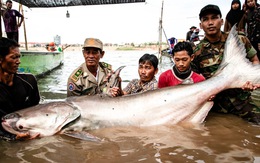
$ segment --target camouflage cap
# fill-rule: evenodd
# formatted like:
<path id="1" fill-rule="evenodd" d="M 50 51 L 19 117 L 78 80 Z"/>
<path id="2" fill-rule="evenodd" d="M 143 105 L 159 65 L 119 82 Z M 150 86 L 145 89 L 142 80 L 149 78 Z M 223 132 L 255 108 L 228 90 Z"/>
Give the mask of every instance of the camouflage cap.
<path id="1" fill-rule="evenodd" d="M 102 50 L 103 50 L 103 45 L 102 41 L 98 40 L 100 39 L 92 38 L 86 38 L 84 42 L 84 44 L 83 48 L 91 47 L 98 48 Z"/>

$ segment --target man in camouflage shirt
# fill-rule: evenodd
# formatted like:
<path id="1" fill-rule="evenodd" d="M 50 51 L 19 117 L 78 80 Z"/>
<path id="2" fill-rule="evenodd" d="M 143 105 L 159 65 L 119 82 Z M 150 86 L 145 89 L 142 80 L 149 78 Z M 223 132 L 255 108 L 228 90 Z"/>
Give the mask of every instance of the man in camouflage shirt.
<path id="1" fill-rule="evenodd" d="M 82 50 L 85 61 L 84 63 L 83 63 L 77 68 L 73 71 L 68 79 L 67 86 L 67 96 L 69 96 L 93 95 L 103 93 L 106 87 L 107 79 L 111 70 L 112 66 L 108 64 L 103 62 L 100 62 L 100 59 L 104 56 L 105 52 L 103 50 L 103 44 L 99 39 L 93 38 L 87 38 L 84 43 L 83 50 Z M 120 89 L 115 89 L 115 92 L 113 91 L 114 94 L 121 93 Z"/>
<path id="2" fill-rule="evenodd" d="M 192 67 L 194 71 L 200 73 L 207 79 L 213 76 L 222 61 L 223 57 L 224 47 L 228 34 L 221 31 L 220 29 L 223 24 L 223 20 L 221 17 L 221 12 L 218 6 L 214 5 L 207 5 L 201 9 L 199 16 L 200 20 L 200 27 L 204 30 L 205 34 L 205 38 L 198 44 L 194 50 L 195 57 L 192 63 Z M 242 117 L 247 120 L 255 123 L 260 124 L 260 108 L 254 104 L 250 97 L 251 93 L 248 91 L 241 89 L 230 89 L 221 92 L 215 96 L 214 101 L 214 105 L 213 110 L 226 113 L 232 113 Z M 247 54 L 247 58 L 254 64 L 259 64 L 259 60 L 256 54 L 256 50 L 252 46 L 246 36 L 241 33 L 240 32 L 239 37 L 244 44 Z M 259 84 L 254 85 L 248 81 L 242 88 L 252 90 L 259 88 Z"/>

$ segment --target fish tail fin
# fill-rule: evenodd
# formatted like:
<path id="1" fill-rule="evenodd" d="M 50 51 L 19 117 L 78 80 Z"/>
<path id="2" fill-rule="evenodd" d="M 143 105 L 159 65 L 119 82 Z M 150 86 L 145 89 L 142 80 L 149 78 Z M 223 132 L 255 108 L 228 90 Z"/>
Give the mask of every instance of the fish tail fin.
<path id="1" fill-rule="evenodd" d="M 120 74 L 121 70 L 126 66 L 122 66 L 120 67 L 112 73 L 106 84 L 106 87 L 102 90 L 104 94 L 106 94 L 110 96 L 112 96 L 111 93 L 110 88 L 117 87 L 119 87 L 120 90 L 122 90 L 121 87 L 121 81 Z"/>
<path id="2" fill-rule="evenodd" d="M 246 57 L 247 53 L 246 52 L 244 43 L 241 41 L 236 30 L 236 26 L 233 26 L 228 36 L 225 46 L 224 54 L 222 62 L 217 72 L 215 73 L 217 74 L 221 73 L 222 74 L 224 78 L 228 78 L 232 81 L 237 81 L 235 82 L 230 82 L 230 87 L 233 88 L 240 88 L 248 81 L 252 82 L 254 84 L 260 83 L 260 74 L 259 76 L 260 68 L 260 64 L 254 64 L 247 59 Z M 226 71 L 228 72 L 223 72 Z"/>

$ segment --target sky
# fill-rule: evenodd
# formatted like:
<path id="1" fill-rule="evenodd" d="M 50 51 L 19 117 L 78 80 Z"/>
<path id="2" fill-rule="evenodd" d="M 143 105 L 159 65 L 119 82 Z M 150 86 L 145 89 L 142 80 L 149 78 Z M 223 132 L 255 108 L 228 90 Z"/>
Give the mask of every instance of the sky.
<path id="1" fill-rule="evenodd" d="M 157 42 L 159 39 L 159 21 L 161 16 L 162 0 L 146 0 L 146 3 L 135 3 L 106 5 L 94 5 L 86 6 L 68 7 L 46 8 L 31 8 L 23 7 L 25 19 L 25 28 L 22 26 L 19 30 L 20 34 L 19 39 L 20 42 L 24 42 L 24 31 L 26 31 L 27 42 L 51 42 L 54 38 L 57 35 L 61 36 L 61 44 L 83 44 L 86 37 L 94 37 L 98 38 L 105 43 L 115 43 L 120 44 L 129 43 L 133 43 L 137 44 L 147 42 Z M 227 13 L 230 9 L 231 5 L 231 0 L 185 0 L 181 1 L 173 0 L 164 0 L 162 22 L 165 33 L 162 38 L 165 43 L 167 38 L 174 37 L 178 39 L 185 39 L 187 32 L 192 25 L 199 27 L 199 20 L 198 16 L 201 8 L 208 4 L 215 4 L 219 6 L 221 10 L 223 19 L 225 18 Z M 18 4 L 13 1 L 13 9 L 18 10 Z M 66 13 L 68 9 L 71 18 L 66 18 Z M 203 34 L 202 30 L 199 34 Z"/>

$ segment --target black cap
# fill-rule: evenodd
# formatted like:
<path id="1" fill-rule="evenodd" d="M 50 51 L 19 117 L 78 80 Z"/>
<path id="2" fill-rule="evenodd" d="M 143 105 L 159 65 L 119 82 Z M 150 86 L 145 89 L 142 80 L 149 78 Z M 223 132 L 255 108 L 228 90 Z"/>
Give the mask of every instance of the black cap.
<path id="1" fill-rule="evenodd" d="M 218 6 L 216 5 L 208 4 L 210 5 L 207 5 L 201 9 L 199 16 L 199 18 L 200 20 L 202 16 L 204 16 L 209 13 L 219 14 L 221 18 L 222 16 L 221 12 Z"/>

